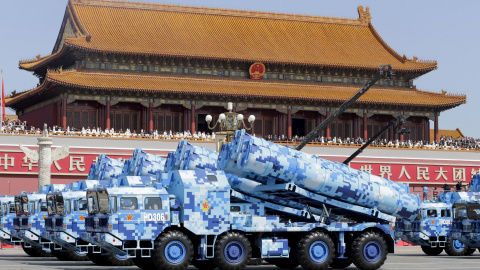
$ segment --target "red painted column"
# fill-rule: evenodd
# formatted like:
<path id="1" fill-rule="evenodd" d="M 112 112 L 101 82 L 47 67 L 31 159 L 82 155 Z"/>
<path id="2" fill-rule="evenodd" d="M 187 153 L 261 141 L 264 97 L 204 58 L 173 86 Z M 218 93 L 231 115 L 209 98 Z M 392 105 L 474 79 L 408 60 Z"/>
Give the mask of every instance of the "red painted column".
<path id="1" fill-rule="evenodd" d="M 365 112 L 363 115 L 363 139 L 366 140 L 368 139 L 367 121 L 367 115 Z"/>
<path id="2" fill-rule="evenodd" d="M 400 142 L 404 142 L 404 135 L 402 132 L 400 135 L 400 140 L 399 138 Z M 404 126 L 402 124 L 400 127 L 400 130 L 403 130 Z"/>
<path id="3" fill-rule="evenodd" d="M 105 120 L 106 118 L 105 123 L 105 129 L 106 129 L 110 130 L 111 128 L 110 110 L 110 101 L 106 101 Z"/>
<path id="4" fill-rule="evenodd" d="M 438 124 L 439 120 L 438 117 L 438 113 L 435 113 L 434 128 L 434 137 L 435 141 L 439 141 L 439 129 Z"/>
<path id="5" fill-rule="evenodd" d="M 67 130 L 67 100 L 68 99 L 64 98 L 62 100 L 62 113 L 61 111 L 62 119 L 62 127 L 65 129 L 63 130 Z"/>
<path id="6" fill-rule="evenodd" d="M 195 121 L 195 105 L 192 105 L 191 108 L 191 134 L 195 133 L 196 124 Z"/>
<path id="7" fill-rule="evenodd" d="M 287 113 L 287 136 L 288 138 L 292 138 L 292 119 L 291 110 L 288 110 Z"/>
<path id="8" fill-rule="evenodd" d="M 153 132 L 153 104 L 151 103 L 149 103 L 149 128 L 148 132 Z"/>

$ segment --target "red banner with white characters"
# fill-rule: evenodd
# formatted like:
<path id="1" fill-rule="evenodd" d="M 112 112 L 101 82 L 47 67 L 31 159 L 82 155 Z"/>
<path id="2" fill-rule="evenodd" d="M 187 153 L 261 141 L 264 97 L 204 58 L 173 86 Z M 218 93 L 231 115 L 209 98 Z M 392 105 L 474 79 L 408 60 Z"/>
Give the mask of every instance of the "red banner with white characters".
<path id="1" fill-rule="evenodd" d="M 53 162 L 51 170 L 52 175 L 83 175 L 87 176 L 90 169 L 91 165 L 97 161 L 100 154 L 104 153 L 111 158 L 123 160 L 128 159 L 132 157 L 133 151 L 118 151 L 110 149 L 71 149 L 68 157 Z M 38 162 L 34 162 L 30 159 L 26 157 L 25 153 L 20 151 L 4 150 L 0 149 L 0 175 L 5 174 L 10 174 L 15 173 L 19 174 L 26 173 L 38 173 Z M 166 157 L 168 153 L 167 151 L 156 151 L 150 153 Z M 33 151 L 38 149 L 33 148 L 32 149 Z"/>
<path id="2" fill-rule="evenodd" d="M 480 172 L 480 165 L 444 164 L 416 164 L 385 162 L 380 163 L 356 162 L 351 162 L 350 167 L 363 171 L 365 171 L 395 181 L 413 183 L 424 183 L 428 182 L 435 183 L 456 183 L 459 181 L 468 182 L 471 180 L 472 176 Z"/>

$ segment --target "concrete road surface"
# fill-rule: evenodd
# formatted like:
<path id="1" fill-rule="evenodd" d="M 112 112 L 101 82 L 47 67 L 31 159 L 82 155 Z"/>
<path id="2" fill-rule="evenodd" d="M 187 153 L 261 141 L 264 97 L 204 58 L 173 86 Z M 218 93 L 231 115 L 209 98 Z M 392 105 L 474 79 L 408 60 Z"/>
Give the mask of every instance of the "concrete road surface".
<path id="1" fill-rule="evenodd" d="M 424 255 L 419 247 L 397 247 L 396 254 L 389 254 L 386 262 L 381 269 L 388 270 L 398 269 L 399 270 L 433 269 L 437 270 L 446 269 L 450 270 L 455 269 L 480 269 L 480 254 L 477 252 L 470 256 L 460 257 L 451 257 L 443 253 L 441 255 L 432 257 Z M 123 269 L 128 270 L 132 269 L 139 270 L 136 266 L 126 267 L 107 267 L 97 266 L 90 262 L 68 262 L 60 261 L 55 258 L 36 258 L 30 257 L 24 253 L 22 249 L 2 249 L 0 252 L 0 270 L 13 270 L 30 269 L 39 270 L 62 269 Z M 265 264 L 260 266 L 250 266 L 246 268 L 249 270 L 254 270 L 279 269 L 274 266 Z M 353 265 L 346 269 L 356 269 Z M 187 269 L 197 269 L 192 266 Z M 297 269 L 301 269 L 299 266 Z"/>

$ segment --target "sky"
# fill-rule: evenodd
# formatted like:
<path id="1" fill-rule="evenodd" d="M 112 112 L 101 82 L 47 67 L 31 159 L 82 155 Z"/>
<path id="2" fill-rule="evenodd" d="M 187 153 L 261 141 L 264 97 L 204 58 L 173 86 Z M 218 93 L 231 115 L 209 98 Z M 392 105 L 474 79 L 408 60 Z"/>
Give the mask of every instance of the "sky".
<path id="1" fill-rule="evenodd" d="M 466 137 L 480 138 L 480 126 L 475 119 L 479 114 L 478 102 L 480 98 L 479 83 L 480 73 L 476 63 L 480 63 L 478 50 L 480 41 L 478 16 L 480 9 L 480 1 L 474 0 L 453 1 L 441 0 L 404 0 L 400 1 L 380 0 L 294 0 L 265 0 L 261 1 L 255 0 L 144 0 L 143 2 L 251 10 L 358 19 L 357 6 L 369 7 L 373 26 L 385 42 L 398 53 L 409 58 L 415 56 L 422 60 L 437 60 L 439 69 L 430 72 L 413 81 L 417 89 L 440 93 L 443 90 L 453 94 L 467 94 L 467 103 L 441 113 L 439 119 L 439 128 L 452 130 L 459 128 Z M 39 54 L 43 56 L 50 54 L 57 38 L 68 0 L 13 0 L 3 1 L 0 7 L 0 67 L 3 71 L 6 95 L 15 90 L 19 92 L 34 88 L 39 80 L 30 72 L 18 69 L 19 60 L 32 59 Z M 13 110 L 7 108 L 7 114 L 14 114 Z M 433 122 L 429 125 L 433 128 Z"/>

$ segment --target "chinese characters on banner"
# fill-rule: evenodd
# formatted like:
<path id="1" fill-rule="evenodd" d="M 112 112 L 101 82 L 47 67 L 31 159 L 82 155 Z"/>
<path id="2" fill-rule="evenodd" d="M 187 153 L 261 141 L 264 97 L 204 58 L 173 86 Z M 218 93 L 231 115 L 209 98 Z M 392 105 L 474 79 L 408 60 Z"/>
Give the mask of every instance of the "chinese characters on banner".
<path id="1" fill-rule="evenodd" d="M 480 173 L 480 165 L 470 164 L 466 165 L 450 164 L 444 160 L 441 165 L 429 164 L 416 164 L 406 163 L 402 164 L 401 160 L 397 159 L 391 163 L 387 161 L 379 163 L 375 162 L 369 163 L 368 161 L 354 162 L 349 163 L 352 168 L 367 172 L 396 181 L 413 183 L 418 182 L 447 183 L 455 183 L 459 181 L 469 182 L 474 174 Z M 52 174 L 81 174 L 88 175 L 91 164 L 97 161 L 99 154 L 77 154 L 73 152 L 67 158 L 53 162 L 51 170 Z M 38 162 L 33 162 L 25 156 L 23 152 L 4 151 L 0 153 L 0 175 L 2 172 L 15 173 L 38 173 Z M 124 160 L 132 157 L 131 155 L 115 154 L 106 154 L 111 158 Z M 168 152 L 160 154 L 165 157 Z"/>
<path id="2" fill-rule="evenodd" d="M 367 172 L 395 181 L 415 183 L 416 182 L 432 182 L 455 183 L 459 181 L 469 182 L 473 175 L 480 173 L 480 165 L 476 166 L 472 165 L 439 165 L 411 164 L 367 163 L 360 163 L 351 162 L 350 167 Z"/>
<path id="3" fill-rule="evenodd" d="M 83 174 L 88 175 L 92 163 L 96 162 L 98 158 L 98 154 L 78 154 L 72 153 L 66 158 L 53 162 L 51 170 L 52 174 Z M 38 173 L 38 162 L 33 162 L 28 158 L 27 158 L 23 152 L 0 152 L 0 172 L 21 173 Z M 131 158 L 131 156 L 125 155 L 107 155 L 110 157 L 116 159 L 126 159 Z"/>

